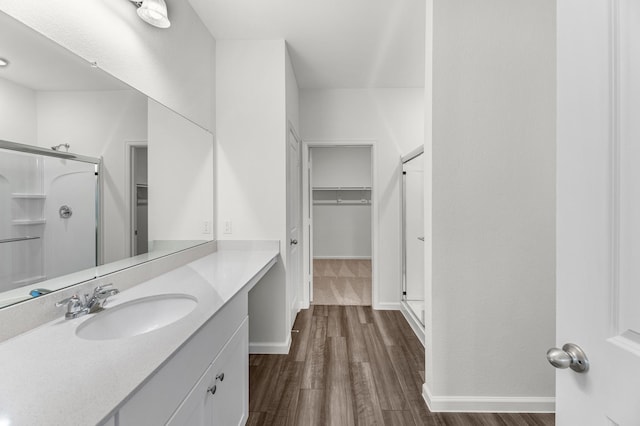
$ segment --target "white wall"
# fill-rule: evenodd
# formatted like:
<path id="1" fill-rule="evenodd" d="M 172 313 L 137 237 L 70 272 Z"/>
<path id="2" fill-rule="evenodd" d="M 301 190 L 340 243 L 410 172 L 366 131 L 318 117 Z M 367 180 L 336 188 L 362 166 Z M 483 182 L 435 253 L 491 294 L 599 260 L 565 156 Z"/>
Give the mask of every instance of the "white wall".
<path id="1" fill-rule="evenodd" d="M 148 100 L 148 211 L 152 212 L 148 219 L 149 241 L 168 240 L 203 240 L 210 239 L 213 232 L 214 156 L 214 143 L 212 134 L 156 102 Z"/>
<path id="2" fill-rule="evenodd" d="M 55 91 L 37 92 L 38 112 L 37 118 L 38 146 L 49 147 L 63 143 L 70 143 L 70 152 L 95 157 L 102 157 L 103 161 L 102 177 L 103 181 L 102 207 L 103 233 L 103 262 L 108 263 L 130 256 L 130 244 L 129 227 L 130 217 L 129 196 L 126 185 L 129 166 L 126 161 L 127 155 L 125 141 L 145 141 L 147 137 L 147 97 L 133 90 L 114 91 Z"/>
<path id="3" fill-rule="evenodd" d="M 401 213 L 400 180 L 401 175 L 400 156 L 424 143 L 424 92 L 422 88 L 409 89 L 366 89 L 300 90 L 300 129 L 302 139 L 306 141 L 321 140 L 340 141 L 358 139 L 374 140 L 377 145 L 374 161 L 377 166 L 377 186 L 375 190 L 378 213 L 379 243 L 378 262 L 378 308 L 398 308 L 401 294 Z"/>
<path id="4" fill-rule="evenodd" d="M 1 0 L 0 7 L 2 11 L 19 20 L 90 62 L 96 61 L 101 68 L 152 98 L 189 118 L 207 129 L 214 129 L 215 121 L 214 100 L 215 41 L 186 1 L 167 1 L 171 25 L 169 29 L 163 30 L 150 26 L 137 17 L 135 6 L 130 1 L 112 1 L 88 2 L 81 0 L 54 0 L 36 3 L 20 0 Z"/>
<path id="5" fill-rule="evenodd" d="M 372 213 L 370 204 L 357 205 L 343 204 L 319 205 L 314 203 L 313 210 L 313 258 L 340 259 L 366 259 L 371 257 L 371 231 Z M 371 187 L 372 183 L 371 156 L 371 147 L 312 147 L 311 151 L 312 163 L 312 187 Z M 355 196 L 368 196 L 369 192 L 364 194 L 359 191 L 352 193 L 347 193 L 344 197 Z M 330 195 L 334 196 L 339 195 L 331 190 Z"/>
<path id="6" fill-rule="evenodd" d="M 293 127 L 296 133 L 299 137 L 299 90 L 295 73 L 288 49 L 285 50 L 285 75 L 286 97 L 286 116 L 287 120 Z"/>
<path id="7" fill-rule="evenodd" d="M 4 79 L 0 78 L 0 139 L 8 141 L 35 145 L 37 137 L 36 126 L 36 114 L 37 110 L 36 101 L 36 93 L 32 90 Z"/>
<path id="8" fill-rule="evenodd" d="M 286 218 L 286 147 L 287 136 L 286 47 L 283 40 L 263 41 L 224 41 L 217 42 L 216 55 L 216 106 L 217 142 L 216 163 L 218 235 L 222 239 L 280 240 L 281 256 L 279 261 L 250 293 L 249 309 L 252 320 L 250 324 L 251 351 L 277 347 L 286 350 L 290 337 L 286 319 L 288 314 L 285 265 L 287 241 Z M 225 222 L 231 222 L 232 233 L 224 234 Z"/>
<path id="9" fill-rule="evenodd" d="M 432 326 L 427 339 L 427 357 L 434 364 L 427 371 L 426 389 L 431 395 L 433 409 L 459 409 L 528 410 L 553 409 L 555 371 L 545 361 L 544 352 L 554 345 L 555 313 L 555 1 L 499 0 L 480 2 L 472 0 L 450 0 L 434 2 L 433 63 L 433 227 Z"/>
<path id="10" fill-rule="evenodd" d="M 312 183 L 314 187 L 357 187 L 370 187 L 372 183 L 371 151 L 369 147 L 312 147 Z"/>

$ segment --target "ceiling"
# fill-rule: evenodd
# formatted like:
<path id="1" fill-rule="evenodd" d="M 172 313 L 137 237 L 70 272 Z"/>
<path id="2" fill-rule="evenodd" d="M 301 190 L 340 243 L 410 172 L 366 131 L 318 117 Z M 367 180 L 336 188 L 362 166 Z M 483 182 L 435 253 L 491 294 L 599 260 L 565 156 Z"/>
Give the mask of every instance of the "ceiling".
<path id="1" fill-rule="evenodd" d="M 385 88 L 424 87 L 425 23 L 425 0 L 204 0 L 189 0 L 193 7 L 216 40 L 261 40 L 282 39 L 286 40 L 300 88 Z"/>

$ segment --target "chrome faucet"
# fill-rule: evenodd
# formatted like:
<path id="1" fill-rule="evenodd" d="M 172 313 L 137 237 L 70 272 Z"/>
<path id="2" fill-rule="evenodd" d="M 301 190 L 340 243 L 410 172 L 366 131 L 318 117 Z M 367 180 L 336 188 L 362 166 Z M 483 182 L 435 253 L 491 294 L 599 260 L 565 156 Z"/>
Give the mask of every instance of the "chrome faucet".
<path id="1" fill-rule="evenodd" d="M 77 294 L 56 303 L 56 307 L 67 306 L 67 311 L 65 314 L 65 319 L 73 319 L 87 314 L 101 311 L 106 303 L 109 297 L 119 293 L 119 289 L 111 288 L 113 284 L 105 284 L 95 288 L 92 296 L 91 297 L 87 294 L 80 296 Z"/>

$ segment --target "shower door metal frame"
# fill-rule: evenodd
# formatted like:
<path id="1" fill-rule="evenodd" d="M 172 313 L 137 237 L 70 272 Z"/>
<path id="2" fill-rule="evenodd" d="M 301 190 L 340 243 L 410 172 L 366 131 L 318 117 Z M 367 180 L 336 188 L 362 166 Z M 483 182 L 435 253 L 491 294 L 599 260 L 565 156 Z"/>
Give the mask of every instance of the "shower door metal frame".
<path id="1" fill-rule="evenodd" d="M 96 266 L 102 264 L 102 212 L 102 204 L 101 200 L 102 188 L 102 158 L 98 158 L 65 152 L 58 151 L 48 148 L 19 143 L 2 140 L 0 138 L 0 149 L 45 156 L 94 164 L 95 168 L 95 173 L 97 177 L 96 182 L 96 194 L 95 198 L 96 208 L 96 214 L 95 229 L 96 241 L 95 260 Z"/>
<path id="2" fill-rule="evenodd" d="M 404 170 L 404 165 L 410 161 L 424 154 L 424 145 L 415 149 L 401 158 L 402 174 L 401 184 L 402 222 L 402 288 L 401 301 L 406 302 L 407 300 L 407 285 L 406 266 L 407 236 L 406 209 L 406 173 Z"/>

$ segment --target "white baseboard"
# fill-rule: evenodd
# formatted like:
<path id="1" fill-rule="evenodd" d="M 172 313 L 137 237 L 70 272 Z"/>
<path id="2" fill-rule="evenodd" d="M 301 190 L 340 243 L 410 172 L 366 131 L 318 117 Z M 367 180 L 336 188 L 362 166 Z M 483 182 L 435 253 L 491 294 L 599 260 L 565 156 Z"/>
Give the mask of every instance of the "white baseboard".
<path id="1" fill-rule="evenodd" d="M 339 260 L 371 260 L 372 256 L 314 256 L 313 260 L 330 260 L 334 259 Z"/>
<path id="2" fill-rule="evenodd" d="M 302 310 L 303 309 L 309 309 L 310 307 L 310 303 L 308 302 L 304 302 L 300 301 L 299 303 L 298 301 L 298 311 Z"/>
<path id="3" fill-rule="evenodd" d="M 291 338 L 290 333 L 286 342 L 275 342 L 259 343 L 249 342 L 249 354 L 288 354 L 290 349 L 291 343 Z"/>
<path id="4" fill-rule="evenodd" d="M 374 305 L 373 304 L 373 309 L 378 310 L 400 310 L 401 306 L 399 302 L 388 303 L 384 302 L 386 303 L 378 303 Z"/>
<path id="5" fill-rule="evenodd" d="M 423 384 L 423 397 L 431 412 L 487 412 L 498 413 L 502 412 L 506 413 L 510 412 L 531 413 L 551 413 L 555 412 L 555 397 L 481 397 L 459 396 L 433 396 L 428 388 L 427 384 Z"/>
<path id="6" fill-rule="evenodd" d="M 425 333 L 424 326 L 421 325 L 415 315 L 409 312 L 405 304 L 401 302 L 401 311 L 403 315 L 409 324 L 414 333 L 418 338 L 422 345 L 425 346 Z"/>

